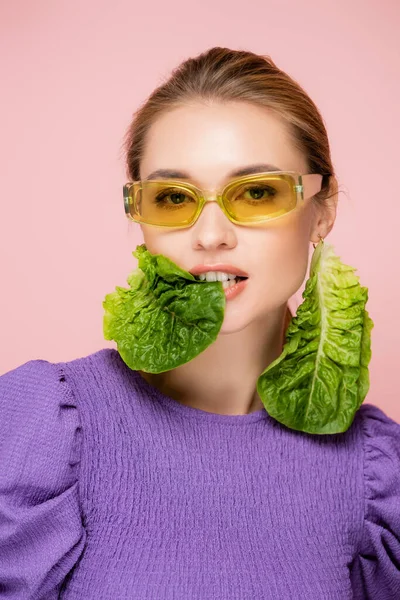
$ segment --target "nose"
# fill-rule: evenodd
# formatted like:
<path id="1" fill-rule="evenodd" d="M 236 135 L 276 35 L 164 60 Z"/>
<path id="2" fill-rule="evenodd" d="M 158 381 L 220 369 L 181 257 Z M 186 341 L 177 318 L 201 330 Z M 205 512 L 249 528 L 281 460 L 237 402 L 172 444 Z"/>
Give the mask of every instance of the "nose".
<path id="1" fill-rule="evenodd" d="M 216 201 L 207 201 L 204 206 L 201 213 L 192 229 L 193 248 L 211 251 L 220 247 L 231 248 L 235 247 L 237 243 L 236 225 L 226 216 L 221 208 Z"/>

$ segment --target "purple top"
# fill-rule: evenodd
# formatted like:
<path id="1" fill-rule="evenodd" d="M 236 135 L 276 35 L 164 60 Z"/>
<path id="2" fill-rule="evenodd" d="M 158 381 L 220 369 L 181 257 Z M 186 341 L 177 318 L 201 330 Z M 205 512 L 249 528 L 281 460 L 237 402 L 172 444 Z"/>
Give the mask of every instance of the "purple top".
<path id="1" fill-rule="evenodd" d="M 320 436 L 294 431 L 273 420 L 264 409 L 245 415 L 219 415 L 186 406 L 163 394 L 124 364 L 117 351 L 109 348 L 62 364 L 32 359 L 0 377 L 0 595 L 1 599 L 128 600 L 248 600 L 335 600 L 360 599 L 386 600 L 400 598 L 400 426 L 374 405 L 363 403 L 346 433 Z"/>

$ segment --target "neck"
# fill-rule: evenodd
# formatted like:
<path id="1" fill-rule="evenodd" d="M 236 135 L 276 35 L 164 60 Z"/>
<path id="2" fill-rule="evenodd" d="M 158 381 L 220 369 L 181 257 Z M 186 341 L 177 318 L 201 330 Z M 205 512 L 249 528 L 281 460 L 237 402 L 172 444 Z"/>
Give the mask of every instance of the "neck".
<path id="1" fill-rule="evenodd" d="M 262 409 L 263 405 L 256 389 L 257 381 L 260 375 L 282 352 L 287 324 L 287 308 L 286 304 L 269 314 L 262 322 L 257 321 L 238 332 L 226 333 L 220 332 L 215 342 L 191 361 L 174 369 L 156 375 L 138 371 L 149 383 L 157 388 L 163 393 L 186 405 L 209 412 L 234 415 L 246 414 Z"/>

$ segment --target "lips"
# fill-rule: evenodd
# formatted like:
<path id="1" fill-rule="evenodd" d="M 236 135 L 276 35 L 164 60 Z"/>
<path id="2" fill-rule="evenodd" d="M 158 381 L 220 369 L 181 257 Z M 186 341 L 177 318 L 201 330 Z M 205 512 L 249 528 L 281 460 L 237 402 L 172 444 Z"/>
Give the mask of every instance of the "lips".
<path id="1" fill-rule="evenodd" d="M 196 276 L 202 273 L 205 273 L 211 271 L 219 271 L 236 275 L 238 277 L 244 278 L 248 278 L 248 274 L 241 269 L 233 265 L 229 264 L 225 264 L 219 263 L 220 264 L 208 265 L 204 264 L 200 265 L 197 265 L 188 271 L 193 275 Z"/>

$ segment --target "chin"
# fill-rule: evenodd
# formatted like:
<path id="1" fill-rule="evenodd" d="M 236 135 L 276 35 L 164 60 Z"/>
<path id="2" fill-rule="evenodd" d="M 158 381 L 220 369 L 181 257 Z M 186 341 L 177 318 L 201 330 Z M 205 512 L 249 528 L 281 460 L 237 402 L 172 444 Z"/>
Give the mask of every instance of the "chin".
<path id="1" fill-rule="evenodd" d="M 259 334 L 265 329 L 270 321 L 278 319 L 282 308 L 280 302 L 271 297 L 267 301 L 261 302 L 260 298 L 247 298 L 244 303 L 244 296 L 226 302 L 224 318 L 219 334 L 220 335 L 230 334 L 239 332 L 249 327 Z"/>
<path id="2" fill-rule="evenodd" d="M 251 318 L 251 311 L 246 314 L 243 309 L 244 308 L 235 310 L 232 306 L 232 311 L 228 305 L 225 311 L 225 313 L 223 322 L 220 330 L 219 335 L 222 335 L 234 333 L 241 331 L 251 324 L 254 320 L 254 318 Z"/>

